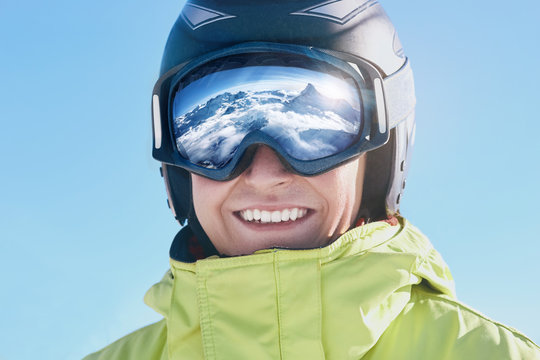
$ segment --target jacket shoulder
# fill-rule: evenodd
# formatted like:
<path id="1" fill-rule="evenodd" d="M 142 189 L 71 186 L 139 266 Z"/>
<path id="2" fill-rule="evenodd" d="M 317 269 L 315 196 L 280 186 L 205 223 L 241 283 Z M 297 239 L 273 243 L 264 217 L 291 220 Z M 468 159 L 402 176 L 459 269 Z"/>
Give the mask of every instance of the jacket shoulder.
<path id="1" fill-rule="evenodd" d="M 401 359 L 416 359 L 420 358 L 439 359 L 533 359 L 540 360 L 540 348 L 532 341 L 515 329 L 492 320 L 475 310 L 449 296 L 443 295 L 432 290 L 426 285 L 422 284 L 413 288 L 411 301 L 383 334 L 367 359 L 390 358 L 397 355 Z"/>
<path id="2" fill-rule="evenodd" d="M 168 358 L 166 344 L 167 328 L 165 319 L 142 328 L 131 333 L 116 341 L 99 351 L 91 354 L 82 360 L 133 360 L 137 359 L 152 360 L 165 360 Z"/>

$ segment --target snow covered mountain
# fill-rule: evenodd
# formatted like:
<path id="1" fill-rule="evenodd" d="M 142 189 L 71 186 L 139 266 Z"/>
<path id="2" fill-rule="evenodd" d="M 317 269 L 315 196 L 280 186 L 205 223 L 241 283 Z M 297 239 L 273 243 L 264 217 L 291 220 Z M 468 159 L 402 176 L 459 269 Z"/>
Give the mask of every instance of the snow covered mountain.
<path id="1" fill-rule="evenodd" d="M 273 137 L 292 156 L 302 161 L 331 155 L 349 146 L 359 130 L 361 113 L 344 100 L 330 98 L 321 94 L 312 84 L 308 84 L 301 92 L 287 91 L 240 91 L 234 94 L 225 92 L 209 100 L 186 114 L 175 118 L 174 131 L 179 151 L 188 156 L 191 161 L 209 167 L 219 168 L 226 164 L 244 137 L 251 132 L 259 130 Z"/>

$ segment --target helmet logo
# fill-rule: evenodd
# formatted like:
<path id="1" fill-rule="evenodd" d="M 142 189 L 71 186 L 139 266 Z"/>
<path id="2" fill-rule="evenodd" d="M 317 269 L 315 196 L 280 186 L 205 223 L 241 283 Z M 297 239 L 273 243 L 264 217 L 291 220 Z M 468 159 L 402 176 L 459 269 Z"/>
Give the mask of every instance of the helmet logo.
<path id="1" fill-rule="evenodd" d="M 330 0 L 308 8 L 295 12 L 291 13 L 291 15 L 302 15 L 323 18 L 344 25 L 360 13 L 374 5 L 377 4 L 377 0 Z"/>
<path id="2" fill-rule="evenodd" d="M 182 16 L 187 25 L 193 30 L 208 24 L 218 21 L 235 17 L 235 16 L 226 14 L 212 9 L 206 8 L 201 6 L 188 3 L 184 7 L 182 11 Z"/>

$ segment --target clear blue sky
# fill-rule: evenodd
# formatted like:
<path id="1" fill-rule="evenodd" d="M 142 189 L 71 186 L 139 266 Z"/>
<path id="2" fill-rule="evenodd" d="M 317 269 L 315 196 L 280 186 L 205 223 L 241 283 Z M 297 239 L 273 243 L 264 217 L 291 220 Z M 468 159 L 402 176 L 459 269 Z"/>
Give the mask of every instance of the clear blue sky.
<path id="1" fill-rule="evenodd" d="M 178 227 L 168 209 L 157 163 L 151 159 L 150 102 L 166 37 L 181 8 L 183 1 L 74 1 L 62 0 L 34 1 L 0 0 L 0 277 L 0 360 L 77 359 L 160 317 L 141 302 L 146 289 L 159 280 L 168 267 L 168 248 Z M 539 207 L 540 161 L 538 97 L 540 51 L 538 45 L 540 3 L 530 0 L 514 3 L 481 0 L 473 2 L 381 0 L 396 27 L 414 69 L 418 99 L 416 147 L 402 209 L 404 214 L 430 237 L 453 271 L 460 299 L 492 317 L 524 332 L 538 343 L 540 339 L 540 266 Z"/>

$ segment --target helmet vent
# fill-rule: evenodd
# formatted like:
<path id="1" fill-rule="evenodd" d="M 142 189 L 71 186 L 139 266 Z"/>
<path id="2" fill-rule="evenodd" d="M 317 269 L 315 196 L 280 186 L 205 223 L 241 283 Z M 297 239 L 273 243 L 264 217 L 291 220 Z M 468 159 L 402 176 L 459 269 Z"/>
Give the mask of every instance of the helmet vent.
<path id="1" fill-rule="evenodd" d="M 214 22 L 235 17 L 235 16 L 226 14 L 215 10 L 192 4 L 187 3 L 184 7 L 182 12 L 182 16 L 187 25 L 193 30 Z"/>
<path id="2" fill-rule="evenodd" d="M 365 1 L 359 5 L 357 0 L 332 0 L 330 1 L 326 1 L 317 5 L 295 12 L 291 13 L 291 15 L 302 15 L 323 18 L 344 25 L 360 13 L 372 6 L 378 3 L 376 0 L 371 0 Z"/>

